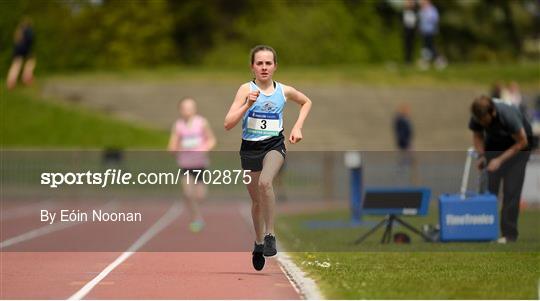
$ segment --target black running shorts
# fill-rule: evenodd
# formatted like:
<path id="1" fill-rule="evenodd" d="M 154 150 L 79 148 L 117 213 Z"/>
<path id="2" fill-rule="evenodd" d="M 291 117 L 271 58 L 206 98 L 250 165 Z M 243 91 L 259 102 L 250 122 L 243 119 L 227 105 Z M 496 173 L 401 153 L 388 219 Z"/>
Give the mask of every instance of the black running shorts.
<path id="1" fill-rule="evenodd" d="M 286 154 L 286 150 L 284 142 L 284 137 L 281 132 L 279 136 L 269 138 L 265 140 L 259 141 L 254 141 L 242 140 L 241 148 L 240 153 L 242 169 L 246 170 L 257 171 L 261 171 L 263 166 L 263 161 L 265 156 L 269 151 L 276 150 L 285 158 Z"/>

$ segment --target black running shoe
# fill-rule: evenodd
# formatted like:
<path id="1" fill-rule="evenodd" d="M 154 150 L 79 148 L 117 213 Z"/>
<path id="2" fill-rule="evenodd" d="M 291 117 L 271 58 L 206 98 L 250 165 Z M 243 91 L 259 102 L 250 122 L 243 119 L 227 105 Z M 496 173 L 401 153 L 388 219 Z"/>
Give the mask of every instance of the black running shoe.
<path id="1" fill-rule="evenodd" d="M 271 235 L 272 234 L 267 234 L 264 238 L 264 256 L 268 257 L 272 257 L 276 255 L 277 253 L 276 244 L 276 240 L 275 236 Z"/>
<path id="2" fill-rule="evenodd" d="M 255 243 L 254 245 L 254 249 L 252 253 L 253 257 L 252 258 L 252 263 L 254 268 L 258 271 L 262 270 L 265 264 L 265 259 L 263 255 L 264 245 L 264 244 L 257 245 L 259 244 Z"/>

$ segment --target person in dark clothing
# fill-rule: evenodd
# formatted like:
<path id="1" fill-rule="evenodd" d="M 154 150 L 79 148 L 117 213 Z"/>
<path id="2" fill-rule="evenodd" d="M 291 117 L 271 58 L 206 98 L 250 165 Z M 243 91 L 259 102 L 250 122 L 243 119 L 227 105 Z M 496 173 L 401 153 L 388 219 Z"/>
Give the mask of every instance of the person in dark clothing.
<path id="1" fill-rule="evenodd" d="M 405 63 L 409 64 L 413 62 L 413 58 L 414 46 L 416 32 L 417 18 L 416 5 L 414 0 L 406 0 L 404 4 L 403 13 L 402 15 L 403 29 L 404 49 Z"/>
<path id="2" fill-rule="evenodd" d="M 399 106 L 393 121 L 393 126 L 396 145 L 400 151 L 397 154 L 398 162 L 396 171 L 401 184 L 410 186 L 411 185 L 417 185 L 418 183 L 415 155 L 412 149 L 413 131 L 413 127 L 410 116 L 410 105 L 404 103 Z"/>
<path id="3" fill-rule="evenodd" d="M 398 148 L 402 151 L 406 151 L 410 149 L 413 136 L 413 131 L 412 124 L 410 120 L 410 109 L 408 105 L 402 104 L 399 108 L 397 113 L 394 119 L 394 130 L 396 141 Z"/>
<path id="4" fill-rule="evenodd" d="M 515 241 L 518 237 L 518 231 L 517 226 L 521 193 L 524 181 L 526 165 L 530 155 L 532 136 L 532 128 L 525 116 L 520 112 L 518 108 L 508 103 L 485 96 L 480 96 L 473 101 L 471 108 L 472 115 L 469 124 L 469 129 L 473 131 L 473 142 L 478 155 L 478 169 L 486 168 L 488 175 L 488 190 L 492 193 L 497 195 L 502 181 L 503 181 L 503 196 L 501 212 L 501 232 L 502 236 L 498 241 L 502 243 Z"/>
<path id="5" fill-rule="evenodd" d="M 15 31 L 14 36 L 14 45 L 12 63 L 9 69 L 6 81 L 7 87 L 9 89 L 15 88 L 21 69 L 23 69 L 22 80 L 25 85 L 30 85 L 33 81 L 34 76 L 33 74 L 36 63 L 36 61 L 32 54 L 32 50 L 34 43 L 34 32 L 32 28 L 32 21 L 28 18 L 24 18 Z"/>

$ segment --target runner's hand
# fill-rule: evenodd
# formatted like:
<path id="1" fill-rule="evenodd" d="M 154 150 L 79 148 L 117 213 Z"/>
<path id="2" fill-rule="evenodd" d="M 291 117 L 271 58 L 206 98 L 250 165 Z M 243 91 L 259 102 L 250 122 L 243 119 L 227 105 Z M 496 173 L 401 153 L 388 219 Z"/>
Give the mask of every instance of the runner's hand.
<path id="1" fill-rule="evenodd" d="M 256 101 L 260 93 L 260 92 L 258 89 L 257 91 L 253 91 L 248 94 L 247 103 L 248 101 L 248 106 L 251 107 Z"/>
<path id="2" fill-rule="evenodd" d="M 292 130 L 289 138 L 289 142 L 293 144 L 295 144 L 300 141 L 301 141 L 303 137 L 302 134 L 301 130 L 298 128 L 294 127 Z"/>

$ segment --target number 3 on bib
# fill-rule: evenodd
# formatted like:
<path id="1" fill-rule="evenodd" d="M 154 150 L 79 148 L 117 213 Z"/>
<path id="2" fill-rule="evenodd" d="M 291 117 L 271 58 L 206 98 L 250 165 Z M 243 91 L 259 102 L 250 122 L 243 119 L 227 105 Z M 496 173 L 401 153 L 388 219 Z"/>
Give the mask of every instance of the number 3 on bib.
<path id="1" fill-rule="evenodd" d="M 268 136 L 278 136 L 281 130 L 280 125 L 279 113 L 250 112 L 248 116 L 247 123 L 247 130 L 249 134 L 254 134 Z"/>

